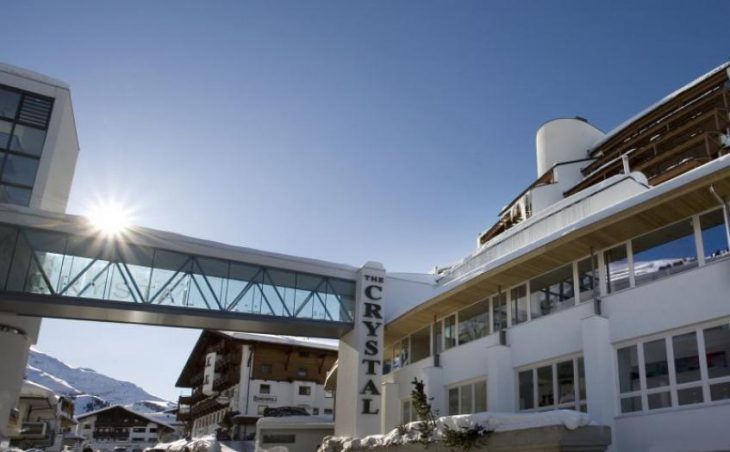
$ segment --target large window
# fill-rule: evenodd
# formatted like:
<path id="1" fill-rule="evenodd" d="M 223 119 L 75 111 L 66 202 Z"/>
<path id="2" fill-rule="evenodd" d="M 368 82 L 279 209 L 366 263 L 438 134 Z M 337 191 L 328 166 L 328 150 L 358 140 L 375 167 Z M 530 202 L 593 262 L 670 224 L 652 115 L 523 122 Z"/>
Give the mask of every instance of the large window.
<path id="1" fill-rule="evenodd" d="M 474 304 L 458 312 L 458 324 L 459 344 L 464 344 L 485 336 L 489 334 L 489 299 Z"/>
<path id="2" fill-rule="evenodd" d="M 705 261 L 709 262 L 728 254 L 728 249 L 727 234 L 724 219 L 724 215 L 722 209 L 718 209 L 700 216 L 700 223 Z"/>
<path id="3" fill-rule="evenodd" d="M 485 380 L 481 381 L 455 386 L 448 389 L 448 405 L 449 415 L 478 413 L 487 411 L 487 384 Z"/>
<path id="4" fill-rule="evenodd" d="M 512 289 L 510 293 L 511 297 L 512 325 L 514 325 L 528 321 L 528 314 L 529 306 L 527 296 L 527 290 L 525 284 Z"/>
<path id="5" fill-rule="evenodd" d="M 598 275 L 598 262 L 595 256 L 592 258 L 587 258 L 582 260 L 577 263 L 578 275 L 579 299 L 580 302 L 584 302 L 593 299 L 598 291 L 599 280 Z"/>
<path id="6" fill-rule="evenodd" d="M 632 242 L 635 284 L 639 285 L 697 266 L 696 245 L 691 220 L 685 220 L 636 238 Z"/>
<path id="7" fill-rule="evenodd" d="M 410 336 L 411 348 L 412 362 L 416 362 L 429 356 L 430 356 L 431 338 L 431 329 L 430 325 L 423 328 Z"/>
<path id="8" fill-rule="evenodd" d="M 587 411 L 583 357 L 574 357 L 528 369 L 518 371 L 518 397 L 520 410 L 543 410 L 561 408 L 566 408 Z"/>
<path id="9" fill-rule="evenodd" d="M 672 335 L 622 347 L 617 350 L 621 412 L 626 413 L 651 410 L 730 399 L 730 326 L 726 323 L 717 326 L 681 331 Z"/>
<path id="10" fill-rule="evenodd" d="M 6 202 L 28 206 L 45 140 L 53 103 L 52 99 L 7 87 L 0 86 L 0 202 Z"/>
<path id="11" fill-rule="evenodd" d="M 448 350 L 449 349 L 457 345 L 456 324 L 456 315 L 452 315 L 445 318 L 443 322 L 444 324 L 444 349 Z"/>
<path id="12" fill-rule="evenodd" d="M 565 266 L 533 279 L 530 281 L 531 301 L 531 317 L 534 319 L 566 308 L 574 305 L 574 291 L 572 265 Z"/>
<path id="13" fill-rule="evenodd" d="M 627 245 L 623 244 L 607 250 L 604 254 L 604 258 L 606 267 L 607 285 L 608 292 L 615 292 L 629 287 L 630 283 L 628 263 L 628 256 L 626 246 Z"/>
<path id="14" fill-rule="evenodd" d="M 493 331 L 496 332 L 507 328 L 507 320 L 508 315 L 507 300 L 507 293 L 501 293 L 492 297 L 493 326 Z"/>

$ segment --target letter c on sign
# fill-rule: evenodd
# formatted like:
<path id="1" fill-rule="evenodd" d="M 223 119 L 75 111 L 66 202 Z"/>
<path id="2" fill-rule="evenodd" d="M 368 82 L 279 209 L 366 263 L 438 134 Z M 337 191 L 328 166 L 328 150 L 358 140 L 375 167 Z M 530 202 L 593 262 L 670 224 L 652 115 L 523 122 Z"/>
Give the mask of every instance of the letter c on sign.
<path id="1" fill-rule="evenodd" d="M 382 287 L 375 285 L 370 285 L 365 288 L 365 294 L 369 299 L 374 300 L 378 300 L 382 299 L 381 292 L 382 294 Z M 372 292 L 377 291 L 377 296 Z"/>

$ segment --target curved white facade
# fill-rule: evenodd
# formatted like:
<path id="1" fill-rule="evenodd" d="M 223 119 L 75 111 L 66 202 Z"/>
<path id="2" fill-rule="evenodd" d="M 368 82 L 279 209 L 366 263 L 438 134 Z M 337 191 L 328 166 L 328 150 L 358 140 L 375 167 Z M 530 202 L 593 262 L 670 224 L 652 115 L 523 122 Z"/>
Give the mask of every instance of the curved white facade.
<path id="1" fill-rule="evenodd" d="M 575 118 L 562 118 L 550 121 L 542 125 L 538 130 L 536 136 L 537 172 L 537 178 L 542 175 L 557 163 L 567 162 L 584 159 L 588 157 L 587 151 L 595 142 L 604 137 L 604 133 L 584 120 Z"/>

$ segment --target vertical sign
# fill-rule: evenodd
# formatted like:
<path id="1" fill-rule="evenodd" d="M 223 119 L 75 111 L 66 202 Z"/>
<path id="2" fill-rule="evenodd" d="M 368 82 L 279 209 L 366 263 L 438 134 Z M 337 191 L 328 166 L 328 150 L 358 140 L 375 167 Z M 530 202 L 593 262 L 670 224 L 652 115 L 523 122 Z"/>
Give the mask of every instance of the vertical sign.
<path id="1" fill-rule="evenodd" d="M 365 382 L 360 390 L 361 415 L 378 415 L 380 410 L 380 389 L 382 373 L 382 349 L 384 322 L 382 312 L 382 300 L 384 280 L 384 276 L 379 273 L 364 271 L 362 275 L 362 291 L 360 311 L 361 313 L 359 321 L 365 335 L 360 356 L 361 373 L 365 376 Z"/>

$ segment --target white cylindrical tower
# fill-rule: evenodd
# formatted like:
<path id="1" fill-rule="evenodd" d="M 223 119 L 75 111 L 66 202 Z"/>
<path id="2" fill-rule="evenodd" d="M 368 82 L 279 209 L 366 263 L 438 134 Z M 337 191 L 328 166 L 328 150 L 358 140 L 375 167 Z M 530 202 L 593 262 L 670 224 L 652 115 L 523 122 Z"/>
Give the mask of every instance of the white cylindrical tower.
<path id="1" fill-rule="evenodd" d="M 603 132 L 580 117 L 573 118 L 562 118 L 549 121 L 543 124 L 538 130 L 536 136 L 537 177 L 541 176 L 557 163 L 579 160 L 588 157 L 586 151 L 598 140 L 605 136 Z"/>

